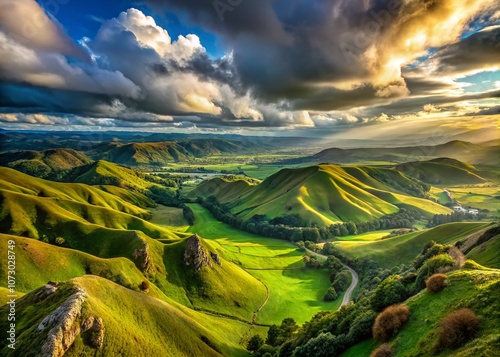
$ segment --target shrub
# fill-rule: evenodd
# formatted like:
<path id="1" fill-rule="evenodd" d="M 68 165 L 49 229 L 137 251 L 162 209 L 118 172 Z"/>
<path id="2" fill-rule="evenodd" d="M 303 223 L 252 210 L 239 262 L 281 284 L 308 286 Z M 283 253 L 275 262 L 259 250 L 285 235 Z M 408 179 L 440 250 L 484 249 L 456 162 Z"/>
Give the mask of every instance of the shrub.
<path id="1" fill-rule="evenodd" d="M 443 290 L 447 283 L 447 276 L 444 274 L 434 274 L 427 279 L 425 283 L 426 285 L 427 290 L 432 293 L 435 293 L 440 291 Z"/>
<path id="2" fill-rule="evenodd" d="M 377 317 L 374 324 L 372 329 L 373 337 L 377 340 L 381 342 L 385 342 L 392 338 L 399 330 L 409 318 L 410 312 L 406 305 L 395 305 L 387 308 L 381 313 Z"/>
<path id="3" fill-rule="evenodd" d="M 264 343 L 264 341 L 262 337 L 258 335 L 255 335 L 251 337 L 247 344 L 247 350 L 254 352 L 258 350 Z"/>
<path id="4" fill-rule="evenodd" d="M 383 344 L 380 346 L 371 353 L 370 357 L 391 357 L 393 356 L 393 352 L 392 348 L 388 345 L 387 344 Z"/>
<path id="5" fill-rule="evenodd" d="M 335 301 L 333 300 L 337 299 L 338 295 L 335 289 L 336 288 L 330 287 L 326 293 L 324 297 L 324 300 L 327 301 Z"/>
<path id="6" fill-rule="evenodd" d="M 438 348 L 454 348 L 459 347 L 469 340 L 473 338 L 479 329 L 480 321 L 473 311 L 463 308 L 452 313 L 447 316 L 441 321 L 439 333 Z"/>
<path id="7" fill-rule="evenodd" d="M 61 237 L 57 237 L 56 236 L 55 241 L 56 244 L 61 246 L 62 245 L 65 243 L 65 239 Z"/>
<path id="8" fill-rule="evenodd" d="M 385 308 L 392 305 L 399 303 L 403 301 L 408 297 L 408 293 L 405 287 L 401 281 L 401 277 L 397 275 L 392 275 L 382 281 L 382 282 L 376 289 L 370 300 L 370 304 L 375 311 L 381 311 Z"/>
<path id="9" fill-rule="evenodd" d="M 140 287 L 141 290 L 145 291 L 149 290 L 150 285 L 149 281 L 145 280 L 141 282 Z"/>

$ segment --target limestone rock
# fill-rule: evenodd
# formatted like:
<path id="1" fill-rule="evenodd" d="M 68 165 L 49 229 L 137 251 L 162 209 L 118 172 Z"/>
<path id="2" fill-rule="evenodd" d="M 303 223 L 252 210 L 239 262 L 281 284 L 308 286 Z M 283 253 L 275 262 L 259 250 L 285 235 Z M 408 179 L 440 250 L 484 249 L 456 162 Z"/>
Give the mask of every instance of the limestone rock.
<path id="1" fill-rule="evenodd" d="M 195 234 L 186 240 L 186 248 L 184 254 L 184 261 L 187 266 L 192 266 L 197 270 L 195 271 L 200 271 L 204 266 L 213 267 L 213 264 L 208 252 L 203 246 L 200 238 Z"/>

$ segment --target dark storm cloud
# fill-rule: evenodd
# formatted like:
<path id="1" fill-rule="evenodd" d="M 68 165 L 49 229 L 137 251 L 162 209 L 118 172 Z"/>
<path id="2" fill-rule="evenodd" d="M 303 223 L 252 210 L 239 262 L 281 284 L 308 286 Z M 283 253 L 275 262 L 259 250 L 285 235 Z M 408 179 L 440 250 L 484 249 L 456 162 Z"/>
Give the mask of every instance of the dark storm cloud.
<path id="1" fill-rule="evenodd" d="M 470 93 L 454 96 L 440 95 L 413 97 L 405 98 L 391 104 L 375 106 L 368 108 L 363 111 L 364 116 L 377 116 L 383 113 L 389 115 L 411 114 L 420 111 L 424 106 L 429 104 L 436 105 L 444 105 L 458 103 L 468 101 L 472 101 L 486 99 L 496 99 L 500 98 L 500 90 L 493 90 L 488 92 L 478 93 Z M 456 108 L 460 108 L 459 104 Z"/>
<path id="2" fill-rule="evenodd" d="M 441 48 L 430 60 L 436 62 L 436 67 L 434 71 L 437 74 L 449 74 L 469 72 L 470 71 L 500 65 L 500 26 L 485 29 L 470 36 L 456 43 Z"/>
<path id="3" fill-rule="evenodd" d="M 425 49 L 427 45 L 436 45 L 448 43 L 458 37 L 467 20 L 487 10 L 491 12 L 495 2 L 488 0 L 479 0 L 467 5 L 460 0 L 419 0 L 408 2 L 397 0 L 384 1 L 346 0 L 329 1 L 321 0 L 277 0 L 273 1 L 227 0 L 214 1 L 148 0 L 152 4 L 169 10 L 174 9 L 187 14 L 194 23 L 210 29 L 225 39 L 226 45 L 234 51 L 234 63 L 243 83 L 253 89 L 255 95 L 264 102 L 273 102 L 282 99 L 300 102 L 291 107 L 310 108 L 320 103 L 316 110 L 328 109 L 337 105 L 326 105 L 326 96 L 330 92 L 332 101 L 340 101 L 334 95 L 338 93 L 344 94 L 345 86 L 341 86 L 343 90 L 314 90 L 316 84 L 329 84 L 334 87 L 350 82 L 370 82 L 382 89 L 389 83 L 398 80 L 403 83 L 400 73 L 400 64 L 391 62 L 400 57 L 402 63 L 415 58 L 417 52 Z M 371 91 L 366 99 L 370 101 L 378 101 L 377 91 Z M 395 86 L 396 91 L 382 97 L 406 95 Z M 443 33 L 444 23 L 451 27 Z M 353 100 L 351 105 L 359 105 Z"/>

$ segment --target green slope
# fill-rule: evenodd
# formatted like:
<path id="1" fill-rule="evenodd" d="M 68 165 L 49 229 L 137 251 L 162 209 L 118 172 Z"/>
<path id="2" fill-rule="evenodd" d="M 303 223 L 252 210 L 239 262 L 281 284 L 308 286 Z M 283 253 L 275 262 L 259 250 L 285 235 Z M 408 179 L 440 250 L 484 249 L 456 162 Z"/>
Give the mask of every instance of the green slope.
<path id="1" fill-rule="evenodd" d="M 37 151 L 21 151 L 9 152 L 0 154 L 0 165 L 7 166 L 33 176 L 42 177 L 47 177 L 61 170 L 65 170 L 88 164 L 93 161 L 83 153 L 72 149 L 51 149 L 53 150 Z"/>
<path id="2" fill-rule="evenodd" d="M 486 271 L 460 270 L 449 274 L 449 284 L 444 290 L 436 294 L 432 294 L 424 290 L 405 302 L 411 313 L 409 320 L 403 327 L 396 337 L 388 342 L 393 349 L 395 357 L 426 356 L 452 356 L 456 357 L 479 356 L 497 356 L 500 343 L 499 307 L 498 298 L 500 291 L 500 271 Z M 440 321 L 450 313 L 464 307 L 469 308 L 481 318 L 481 328 L 477 336 L 462 347 L 454 350 L 447 350 L 436 353 L 432 350 L 437 341 L 437 335 Z M 353 347 L 340 356 L 345 357 L 369 356 L 371 352 L 377 345 L 370 339 Z"/>
<path id="3" fill-rule="evenodd" d="M 33 177 L 12 169 L 0 167 L 0 189 L 20 193 L 41 197 L 50 198 L 55 200 L 60 199 L 73 201 L 117 210 L 121 212 L 133 214 L 139 216 L 143 216 L 147 215 L 147 211 L 142 208 L 147 203 L 151 201 L 144 196 L 139 194 L 131 195 L 128 190 L 113 188 L 111 193 L 105 192 L 111 190 L 107 187 L 105 191 L 99 188 L 83 184 L 67 183 L 58 183 Z"/>
<path id="4" fill-rule="evenodd" d="M 391 238 L 369 242 L 363 241 L 344 241 L 335 243 L 336 247 L 341 250 L 343 254 L 352 258 L 365 258 L 374 260 L 382 267 L 388 268 L 394 266 L 402 264 L 409 264 L 418 255 L 425 244 L 432 241 L 443 244 L 452 244 L 484 229 L 490 225 L 490 223 L 449 223 L 421 232 L 415 232 Z"/>
<path id="5" fill-rule="evenodd" d="M 478 170 L 473 166 L 454 159 L 444 158 L 439 158 L 428 161 L 411 162 L 398 165 L 396 168 L 401 171 L 420 180 L 431 184 L 442 185 L 465 184 L 475 184 L 487 182 L 487 180 L 480 176 Z"/>
<path id="6" fill-rule="evenodd" d="M 200 139 L 196 140 L 191 140 L 171 142 L 130 143 L 125 144 L 114 142 L 104 144 L 88 153 L 89 155 L 97 159 L 102 159 L 116 163 L 132 166 L 141 165 L 163 165 L 174 162 L 188 161 L 198 157 L 203 157 L 213 155 L 219 155 L 225 153 L 232 153 L 242 149 L 241 144 L 219 139 Z"/>
<path id="7" fill-rule="evenodd" d="M 44 298 L 40 298 L 42 289 L 35 291 L 17 300 L 17 348 L 14 353 L 5 346 L 7 340 L 3 339 L 0 345 L 1 354 L 5 356 L 19 355 L 30 356 L 38 354 L 49 334 L 50 328 L 62 320 L 55 318 L 45 329 L 37 330 L 41 321 L 78 293 L 83 295 L 82 307 L 73 309 L 76 319 L 71 319 L 71 315 L 67 315 L 66 326 L 76 328 L 76 337 L 73 342 L 69 334 L 63 335 L 70 346 L 64 356 L 92 355 L 97 356 L 131 355 L 138 356 L 196 356 L 245 355 L 242 347 L 238 345 L 236 332 L 241 334 L 244 328 L 239 323 L 200 315 L 194 312 L 185 310 L 176 304 L 162 301 L 148 296 L 143 293 L 129 290 L 104 279 L 94 276 L 84 276 L 58 285 L 56 290 Z M 83 332 L 84 323 L 89 317 L 102 319 L 103 333 L 103 344 L 98 350 L 89 344 L 90 332 Z M 5 318 L 0 324 L 1 328 L 7 330 Z M 217 332 L 228 330 L 223 334 Z M 0 310 L 3 314 L 4 306 Z"/>
<path id="8" fill-rule="evenodd" d="M 192 197 L 207 197 L 214 195 L 220 203 L 228 205 L 232 212 L 244 219 L 249 219 L 257 214 L 265 215 L 268 219 L 291 214 L 298 214 L 309 224 L 327 225 L 343 221 L 369 221 L 398 211 L 400 207 L 415 209 L 427 217 L 440 213 L 450 213 L 452 210 L 420 197 L 425 195 L 429 187 L 395 170 L 369 167 L 345 167 L 334 165 L 319 165 L 294 169 L 284 169 L 271 176 L 258 185 L 253 185 L 245 181 L 230 181 L 219 178 L 205 181 L 188 194 Z M 420 195 L 415 197 L 409 194 Z"/>

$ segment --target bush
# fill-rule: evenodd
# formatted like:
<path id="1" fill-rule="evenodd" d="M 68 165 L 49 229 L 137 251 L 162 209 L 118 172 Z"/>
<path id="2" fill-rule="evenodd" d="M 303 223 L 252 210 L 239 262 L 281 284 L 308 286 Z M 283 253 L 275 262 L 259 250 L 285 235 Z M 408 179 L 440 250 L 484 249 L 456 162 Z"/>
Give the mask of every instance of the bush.
<path id="1" fill-rule="evenodd" d="M 255 335 L 251 337 L 247 344 L 247 350 L 254 352 L 258 350 L 264 343 L 264 341 L 262 337 L 258 335 Z"/>
<path id="2" fill-rule="evenodd" d="M 378 286 L 373 294 L 370 299 L 370 303 L 372 307 L 375 311 L 381 311 L 385 308 L 392 305 L 402 302 L 408 297 L 408 293 L 405 287 L 401 281 L 401 277 L 397 275 L 392 275 L 382 281 L 382 283 Z"/>
<path id="3" fill-rule="evenodd" d="M 56 237 L 55 239 L 55 243 L 58 245 L 62 246 L 65 242 L 65 239 L 61 237 Z"/>
<path id="4" fill-rule="evenodd" d="M 441 321 L 439 333 L 438 348 L 455 348 L 459 347 L 469 340 L 473 338 L 479 329 L 480 321 L 473 311 L 463 308 L 452 313 L 447 316 Z"/>
<path id="5" fill-rule="evenodd" d="M 371 353 L 370 357 L 391 357 L 393 356 L 393 352 L 392 348 L 388 345 L 387 344 L 383 344 L 380 346 Z"/>
<path id="6" fill-rule="evenodd" d="M 377 340 L 381 342 L 385 342 L 392 338 L 399 330 L 409 318 L 410 312 L 406 305 L 395 305 L 387 308 L 381 313 L 377 317 L 374 324 L 372 329 L 373 337 Z"/>
<path id="7" fill-rule="evenodd" d="M 338 295 L 335 289 L 336 288 L 330 287 L 324 297 L 324 300 L 327 301 L 335 301 L 333 300 L 337 299 Z"/>
<path id="8" fill-rule="evenodd" d="M 150 285 L 149 281 L 145 280 L 141 282 L 140 286 L 139 286 L 142 291 L 146 291 L 149 290 L 150 286 Z"/>
<path id="9" fill-rule="evenodd" d="M 426 287 L 429 292 L 434 293 L 438 292 L 444 289 L 444 288 L 447 284 L 447 276 L 444 274 L 434 274 L 427 279 L 425 283 Z"/>

